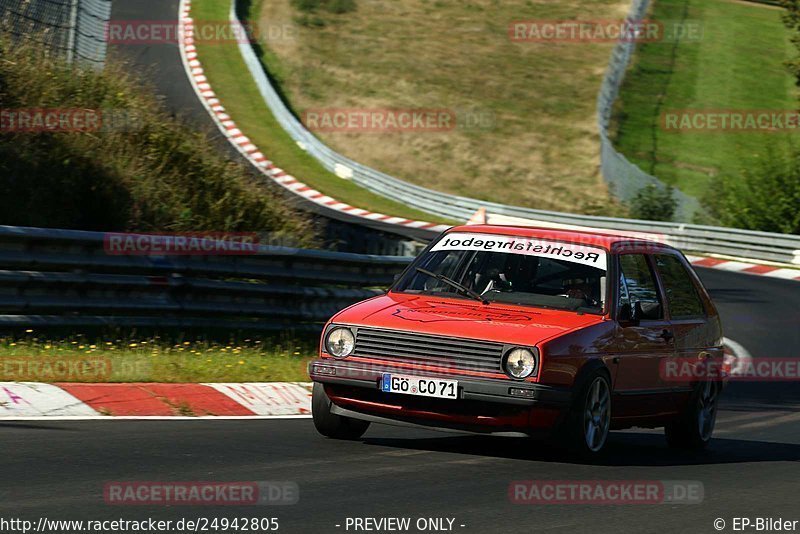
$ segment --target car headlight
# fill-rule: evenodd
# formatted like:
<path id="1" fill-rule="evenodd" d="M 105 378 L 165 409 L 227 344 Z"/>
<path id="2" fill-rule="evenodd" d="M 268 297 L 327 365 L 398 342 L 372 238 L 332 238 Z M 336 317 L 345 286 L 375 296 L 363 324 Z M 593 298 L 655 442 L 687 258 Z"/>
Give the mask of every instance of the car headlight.
<path id="1" fill-rule="evenodd" d="M 355 345 L 355 338 L 350 329 L 341 327 L 330 330 L 326 336 L 325 345 L 327 352 L 336 358 L 345 358 L 353 352 Z"/>
<path id="2" fill-rule="evenodd" d="M 503 366 L 506 373 L 512 378 L 521 379 L 525 378 L 533 374 L 536 369 L 536 358 L 534 354 L 531 350 L 524 348 L 514 348 L 506 353 L 503 362 Z"/>

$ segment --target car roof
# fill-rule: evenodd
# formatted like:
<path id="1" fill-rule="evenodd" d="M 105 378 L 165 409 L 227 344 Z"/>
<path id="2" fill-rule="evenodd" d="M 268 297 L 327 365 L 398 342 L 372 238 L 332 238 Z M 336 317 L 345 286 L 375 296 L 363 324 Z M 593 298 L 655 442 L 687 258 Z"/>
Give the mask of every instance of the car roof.
<path id="1" fill-rule="evenodd" d="M 610 251 L 622 247 L 632 247 L 640 245 L 652 248 L 675 249 L 659 240 L 659 234 L 647 234 L 632 232 L 626 233 L 622 231 L 616 234 L 611 230 L 607 232 L 553 228 L 506 225 L 485 225 L 464 225 L 451 228 L 447 233 L 460 232 L 506 235 L 530 238 L 535 238 L 597 246 Z"/>

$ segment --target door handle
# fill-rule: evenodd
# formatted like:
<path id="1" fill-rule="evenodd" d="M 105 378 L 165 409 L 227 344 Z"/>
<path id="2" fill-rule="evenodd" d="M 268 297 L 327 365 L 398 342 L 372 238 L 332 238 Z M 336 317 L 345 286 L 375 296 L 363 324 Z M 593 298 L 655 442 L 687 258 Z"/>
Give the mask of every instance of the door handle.
<path id="1" fill-rule="evenodd" d="M 659 337 L 663 338 L 665 342 L 670 342 L 674 339 L 674 335 L 672 331 L 665 329 L 664 329 L 660 335 Z"/>

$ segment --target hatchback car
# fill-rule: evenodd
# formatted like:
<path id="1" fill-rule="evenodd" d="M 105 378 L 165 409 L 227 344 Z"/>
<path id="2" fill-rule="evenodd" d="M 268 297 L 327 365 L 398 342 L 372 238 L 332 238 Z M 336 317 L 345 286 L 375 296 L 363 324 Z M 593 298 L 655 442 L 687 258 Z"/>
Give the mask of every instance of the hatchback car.
<path id="1" fill-rule="evenodd" d="M 718 398 L 725 382 L 720 376 L 696 370 L 723 360 L 722 331 L 717 310 L 685 257 L 677 250 L 660 243 L 614 235 L 532 228 L 479 225 L 452 228 L 429 245 L 385 294 L 360 302 L 336 314 L 324 328 L 319 357 L 308 366 L 313 386 L 312 407 L 314 424 L 320 433 L 331 438 L 358 439 L 372 422 L 440 428 L 481 433 L 555 437 L 576 452 L 591 455 L 603 450 L 610 430 L 634 427 L 664 427 L 669 446 L 699 448 L 706 446 L 714 429 Z"/>

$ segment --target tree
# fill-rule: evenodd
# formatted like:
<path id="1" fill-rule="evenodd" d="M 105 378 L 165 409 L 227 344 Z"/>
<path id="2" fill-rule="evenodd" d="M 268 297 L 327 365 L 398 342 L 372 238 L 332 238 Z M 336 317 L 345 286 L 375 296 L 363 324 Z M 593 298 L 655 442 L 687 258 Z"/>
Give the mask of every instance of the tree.
<path id="1" fill-rule="evenodd" d="M 782 15 L 782 20 L 785 26 L 792 31 L 792 35 L 790 39 L 795 48 L 800 52 L 800 0 L 778 0 L 779 5 L 786 10 Z M 800 55 L 786 62 L 785 64 L 795 78 L 796 85 L 800 86 Z"/>

